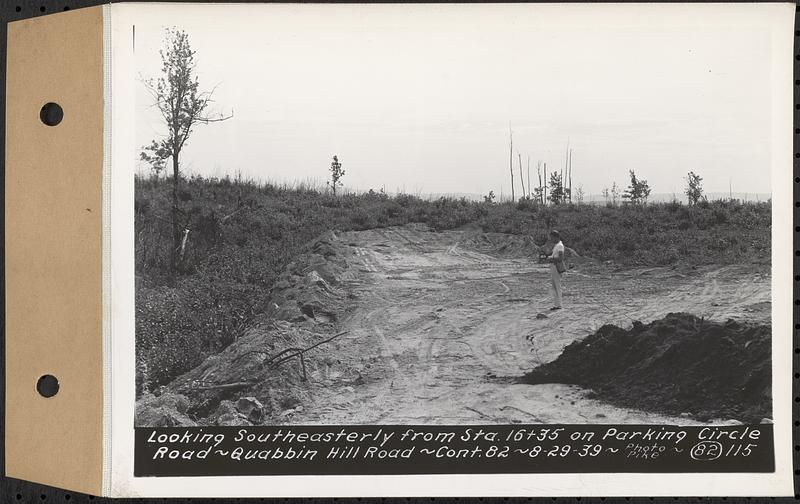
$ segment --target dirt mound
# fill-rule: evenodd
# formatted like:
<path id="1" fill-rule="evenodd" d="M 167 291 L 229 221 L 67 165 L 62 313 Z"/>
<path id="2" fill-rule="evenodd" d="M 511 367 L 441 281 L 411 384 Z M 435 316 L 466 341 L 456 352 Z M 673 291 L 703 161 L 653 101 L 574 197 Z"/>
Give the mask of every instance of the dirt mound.
<path id="1" fill-rule="evenodd" d="M 522 257 L 531 255 L 536 256 L 539 248 L 530 236 L 516 235 L 500 233 L 487 233 L 477 232 L 468 234 L 461 244 L 466 248 L 470 248 L 489 255 L 497 255 L 505 257 Z"/>
<path id="2" fill-rule="evenodd" d="M 154 395 L 144 395 L 136 404 L 136 426 L 169 426 L 202 425 L 237 426 L 283 423 L 291 416 L 304 410 L 303 405 L 312 402 L 309 382 L 324 385 L 335 381 L 356 381 L 360 376 L 358 370 L 348 364 L 330 356 L 341 352 L 341 345 L 346 344 L 343 338 L 330 338 L 338 334 L 315 332 L 306 327 L 283 321 L 275 321 L 253 329 L 219 354 L 209 357 L 198 366 L 175 380 Z M 293 357 L 294 351 L 284 352 L 293 349 L 306 349 L 316 344 L 320 345 L 304 353 L 304 358 Z M 283 360 L 274 357 L 288 357 Z"/>
<path id="3" fill-rule="evenodd" d="M 347 278 L 349 249 L 340 244 L 335 232 L 327 232 L 311 243 L 305 253 L 299 255 L 286 268 L 269 293 L 268 322 L 253 328 L 220 353 L 209 357 L 199 365 L 152 395 L 143 396 L 136 405 L 136 424 L 141 426 L 210 425 L 252 425 L 276 423 L 303 409 L 302 404 L 309 399 L 308 380 L 324 383 L 331 377 L 348 377 L 353 374 L 347 365 L 329 357 L 327 353 L 338 341 L 323 342 L 336 334 L 339 321 L 346 311 L 348 298 L 340 283 Z M 322 342 L 320 346 L 305 353 L 303 361 L 291 349 L 305 349 Z M 269 360 L 277 355 L 287 359 Z"/>
<path id="4" fill-rule="evenodd" d="M 348 268 L 347 248 L 341 246 L 336 234 L 331 231 L 325 233 L 313 242 L 308 251 L 300 255 L 286 267 L 270 292 L 267 314 L 274 319 L 298 323 L 298 322 L 336 323 L 341 306 L 342 293 L 338 287 L 344 271 Z"/>
<path id="5" fill-rule="evenodd" d="M 636 321 L 630 330 L 606 324 L 594 334 L 568 345 L 556 360 L 538 367 L 524 376 L 520 381 L 531 384 L 554 383 L 576 384 L 592 389 L 597 398 L 626 407 L 678 415 L 689 415 L 700 420 L 721 419 L 734 419 L 746 422 L 758 422 L 771 415 L 771 329 L 769 325 L 751 325 L 729 320 L 724 323 L 715 323 L 684 313 L 670 313 L 664 318 L 645 325 Z"/>
<path id="6" fill-rule="evenodd" d="M 493 255 L 506 258 L 537 257 L 539 253 L 552 254 L 552 245 L 537 245 L 532 236 L 500 233 L 491 233 L 475 232 L 467 235 L 459 245 L 472 249 L 488 255 Z M 566 259 L 575 262 L 580 262 L 584 259 L 573 248 L 565 247 Z"/>

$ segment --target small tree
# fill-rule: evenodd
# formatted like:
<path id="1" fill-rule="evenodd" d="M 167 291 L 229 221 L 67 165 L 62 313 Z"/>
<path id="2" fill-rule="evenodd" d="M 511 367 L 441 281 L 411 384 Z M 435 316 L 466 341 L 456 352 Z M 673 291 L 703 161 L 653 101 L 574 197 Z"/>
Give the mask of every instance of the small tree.
<path id="1" fill-rule="evenodd" d="M 550 192 L 549 199 L 552 204 L 557 205 L 563 203 L 565 200 L 565 196 L 562 177 L 561 173 L 553 171 L 550 175 Z"/>
<path id="2" fill-rule="evenodd" d="M 581 204 L 584 202 L 585 194 L 584 190 L 581 184 L 576 188 L 575 197 L 576 203 Z"/>
<path id="3" fill-rule="evenodd" d="M 180 155 L 196 125 L 228 120 L 233 115 L 209 114 L 208 108 L 212 101 L 214 90 L 200 92 L 196 69 L 195 52 L 191 47 L 186 32 L 172 28 L 165 29 L 164 46 L 160 52 L 162 63 L 161 75 L 156 79 L 145 79 L 144 83 L 161 115 L 166 134 L 151 142 L 149 146 L 144 147 L 140 155 L 141 160 L 149 163 L 156 174 L 165 169 L 167 160 L 171 158 L 173 178 L 171 220 L 173 239 L 171 249 L 171 265 L 173 272 L 178 269 L 182 260 L 188 234 L 187 223 L 180 223 L 181 211 L 179 197 L 180 177 Z"/>
<path id="4" fill-rule="evenodd" d="M 484 196 L 483 195 L 484 203 L 490 204 L 493 204 L 495 201 L 495 195 L 494 193 L 491 189 L 488 194 Z"/>
<path id="5" fill-rule="evenodd" d="M 610 192 L 608 187 L 604 187 L 601 192 L 601 194 L 607 203 L 609 203 L 611 202 L 610 197 Z"/>
<path id="6" fill-rule="evenodd" d="M 616 182 L 612 182 L 611 195 L 611 202 L 615 207 L 618 203 L 621 195 L 620 193 L 620 189 Z"/>
<path id="7" fill-rule="evenodd" d="M 533 188 L 532 199 L 538 204 L 543 204 L 543 191 L 542 187 L 535 187 Z"/>
<path id="8" fill-rule="evenodd" d="M 651 190 L 646 180 L 637 178 L 634 170 L 629 170 L 630 178 L 630 184 L 626 191 L 622 196 L 623 198 L 628 200 L 634 204 L 646 204 L 648 198 Z"/>
<path id="9" fill-rule="evenodd" d="M 336 195 L 337 186 L 342 186 L 343 184 L 340 180 L 345 174 L 344 170 L 336 155 L 334 155 L 331 164 L 330 168 L 331 176 L 331 180 L 326 183 L 332 188 L 333 195 Z"/>
<path id="10" fill-rule="evenodd" d="M 700 202 L 705 200 L 705 196 L 703 195 L 702 182 L 702 178 L 698 175 L 691 171 L 686 176 L 687 186 L 684 193 L 687 195 L 689 205 L 692 206 Z"/>

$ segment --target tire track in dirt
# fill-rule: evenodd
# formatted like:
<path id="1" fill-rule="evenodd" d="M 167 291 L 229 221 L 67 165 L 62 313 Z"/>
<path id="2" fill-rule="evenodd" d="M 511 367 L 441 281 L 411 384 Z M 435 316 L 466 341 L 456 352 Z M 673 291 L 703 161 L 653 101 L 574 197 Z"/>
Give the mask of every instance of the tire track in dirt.
<path id="1" fill-rule="evenodd" d="M 672 311 L 686 311 L 713 318 L 738 313 L 745 318 L 769 318 L 769 276 L 742 267 L 706 268 L 685 273 L 664 268 L 617 269 L 593 263 L 581 264 L 565 276 L 565 309 L 555 313 L 545 312 L 550 303 L 547 267 L 525 258 L 493 256 L 464 246 L 466 232 L 431 232 L 411 227 L 343 233 L 340 240 L 355 250 L 348 287 L 356 297 L 356 306 L 341 320 L 342 330 L 351 330 L 351 337 L 329 350 L 364 377 L 361 383 L 315 389 L 315 404 L 291 421 L 298 423 L 311 420 L 315 423 L 468 423 L 503 422 L 694 423 L 688 420 L 617 408 L 587 398 L 587 391 L 578 387 L 554 384 L 534 386 L 511 384 L 507 377 L 519 376 L 537 365 L 555 359 L 566 345 L 609 322 L 629 327 L 633 320 L 650 321 Z"/>

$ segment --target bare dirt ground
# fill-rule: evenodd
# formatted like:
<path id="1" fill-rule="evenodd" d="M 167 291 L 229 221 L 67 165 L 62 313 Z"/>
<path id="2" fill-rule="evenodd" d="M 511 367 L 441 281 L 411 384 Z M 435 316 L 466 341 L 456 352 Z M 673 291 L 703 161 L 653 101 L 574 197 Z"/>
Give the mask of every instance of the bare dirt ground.
<path id="1" fill-rule="evenodd" d="M 686 312 L 717 320 L 770 322 L 770 275 L 766 266 L 741 265 L 720 267 L 626 268 L 582 259 L 565 275 L 564 310 L 551 313 L 547 266 L 519 252 L 504 254 L 470 231 L 431 232 L 420 226 L 341 233 L 338 242 L 347 249 L 349 267 L 340 284 L 351 304 L 337 325 L 350 332 L 318 350 L 333 364 L 330 371 L 319 365 L 309 376 L 308 404 L 282 423 L 340 424 L 593 423 L 698 423 L 684 417 L 674 418 L 611 406 L 587 397 L 589 391 L 576 386 L 552 384 L 528 385 L 511 383 L 511 377 L 518 377 L 538 365 L 555 359 L 567 344 L 609 323 L 629 328 L 634 320 L 647 322 L 673 312 Z M 349 369 L 344 375 L 334 369 Z"/>

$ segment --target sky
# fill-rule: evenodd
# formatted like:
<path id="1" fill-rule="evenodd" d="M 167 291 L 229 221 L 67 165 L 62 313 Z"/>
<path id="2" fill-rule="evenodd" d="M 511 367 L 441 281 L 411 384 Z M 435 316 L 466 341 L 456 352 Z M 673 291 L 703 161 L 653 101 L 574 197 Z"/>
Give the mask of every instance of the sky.
<path id="1" fill-rule="evenodd" d="M 534 182 L 537 163 L 547 163 L 548 171 L 564 167 L 567 144 L 573 149 L 573 185 L 593 195 L 615 182 L 624 187 L 631 169 L 648 181 L 654 193 L 682 193 L 688 170 L 702 175 L 707 192 L 769 193 L 773 142 L 773 17 L 745 5 L 732 6 L 655 4 L 645 5 L 551 5 L 545 4 L 445 5 L 309 5 L 193 6 L 177 4 L 136 19 L 134 53 L 138 76 L 157 77 L 161 67 L 158 52 L 167 25 L 185 30 L 196 53 L 201 90 L 216 87 L 214 110 L 234 115 L 227 122 L 197 126 L 181 156 L 185 172 L 209 176 L 240 175 L 263 181 L 325 183 L 332 155 L 337 155 L 345 170 L 344 187 L 357 190 L 385 188 L 387 192 L 510 194 L 509 126 L 513 132 L 515 183 L 519 195 L 519 155 L 527 183 L 528 157 Z M 145 145 L 165 131 L 142 83 L 137 83 L 135 143 Z M 138 172 L 149 170 L 140 162 Z"/>

